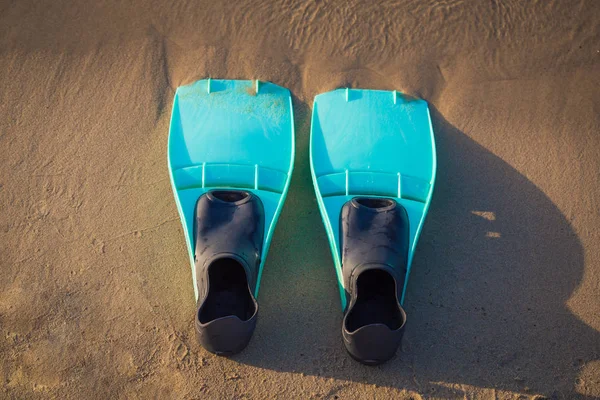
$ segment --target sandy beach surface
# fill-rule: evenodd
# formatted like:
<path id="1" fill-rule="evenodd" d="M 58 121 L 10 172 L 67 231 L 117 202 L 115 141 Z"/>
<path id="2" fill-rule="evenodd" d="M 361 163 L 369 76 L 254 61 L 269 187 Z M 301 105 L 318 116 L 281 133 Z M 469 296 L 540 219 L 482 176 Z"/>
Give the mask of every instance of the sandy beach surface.
<path id="1" fill-rule="evenodd" d="M 0 1 L 0 398 L 5 399 L 426 399 L 600 399 L 600 0 L 487 0 L 151 1 Z M 166 152 L 170 112 L 176 87 L 207 77 L 269 80 L 292 90 L 297 134 L 295 170 L 287 200 L 277 227 L 261 283 L 259 323 L 247 350 L 229 359 L 211 355 L 197 344 L 193 326 L 194 294 L 184 238 L 169 182 Z M 438 176 L 433 201 L 415 257 L 405 304 L 409 319 L 402 349 L 392 361 L 379 367 L 362 366 L 348 357 L 341 340 L 341 312 L 335 273 L 312 187 L 307 152 L 313 96 L 340 87 L 395 89 L 426 99 L 430 104 L 438 152 Z"/>

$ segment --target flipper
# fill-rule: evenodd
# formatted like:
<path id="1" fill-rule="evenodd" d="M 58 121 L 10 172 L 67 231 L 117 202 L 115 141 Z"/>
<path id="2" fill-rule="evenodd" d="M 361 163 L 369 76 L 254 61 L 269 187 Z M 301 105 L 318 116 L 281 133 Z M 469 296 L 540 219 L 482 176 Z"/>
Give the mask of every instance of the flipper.
<path id="1" fill-rule="evenodd" d="M 172 186 L 181 219 L 190 260 L 197 307 L 195 320 L 199 342 L 212 353 L 227 355 L 241 351 L 248 343 L 255 328 L 258 309 L 257 296 L 263 267 L 275 226 L 283 205 L 290 182 L 294 156 L 294 133 L 291 97 L 288 90 L 271 83 L 254 81 L 216 80 L 207 79 L 178 88 L 174 100 L 168 143 L 168 161 Z"/>
<path id="2" fill-rule="evenodd" d="M 427 102 L 392 91 L 339 89 L 316 96 L 313 108 L 310 144 L 310 162 L 313 181 L 321 214 L 327 233 L 337 274 L 344 315 L 342 331 L 345 345 L 352 357 L 366 364 L 379 364 L 394 356 L 402 338 L 406 316 L 402 306 L 414 251 L 431 200 L 436 170 L 435 144 Z"/>

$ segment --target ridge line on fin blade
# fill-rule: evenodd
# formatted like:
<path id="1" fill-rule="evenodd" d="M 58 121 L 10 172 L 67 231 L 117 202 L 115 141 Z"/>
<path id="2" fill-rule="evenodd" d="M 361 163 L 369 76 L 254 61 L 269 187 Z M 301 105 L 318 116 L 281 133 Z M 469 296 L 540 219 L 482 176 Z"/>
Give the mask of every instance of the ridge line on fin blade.
<path id="1" fill-rule="evenodd" d="M 255 168 L 254 169 L 255 173 L 254 182 L 254 189 L 257 190 L 258 190 L 258 164 L 255 164 Z"/>

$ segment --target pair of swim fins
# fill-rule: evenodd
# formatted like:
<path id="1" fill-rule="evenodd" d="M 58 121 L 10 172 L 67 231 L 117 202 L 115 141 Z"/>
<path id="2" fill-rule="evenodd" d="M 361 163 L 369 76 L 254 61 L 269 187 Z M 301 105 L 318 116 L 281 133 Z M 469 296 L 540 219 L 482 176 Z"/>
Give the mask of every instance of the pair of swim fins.
<path id="1" fill-rule="evenodd" d="M 247 346 L 256 325 L 258 308 L 257 297 L 262 271 L 271 239 L 289 187 L 294 161 L 294 126 L 291 96 L 288 90 L 268 82 L 207 79 L 178 88 L 174 101 L 169 137 L 168 156 L 171 180 L 189 254 L 197 305 L 195 323 L 199 341 L 208 351 L 223 355 L 235 354 Z M 313 109 L 310 144 L 310 163 L 316 195 L 335 264 L 344 314 L 342 332 L 345 345 L 352 357 L 365 364 L 378 364 L 393 357 L 402 339 L 406 318 L 402 305 L 414 250 L 430 203 L 436 171 L 435 145 L 427 103 L 395 92 L 351 89 L 339 89 L 316 96 Z"/>

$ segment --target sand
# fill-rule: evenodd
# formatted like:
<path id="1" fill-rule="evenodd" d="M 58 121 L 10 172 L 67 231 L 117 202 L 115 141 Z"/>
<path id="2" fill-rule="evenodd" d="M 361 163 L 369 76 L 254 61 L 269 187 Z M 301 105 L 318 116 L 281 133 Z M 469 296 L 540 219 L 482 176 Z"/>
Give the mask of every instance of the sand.
<path id="1" fill-rule="evenodd" d="M 455 0 L 186 1 L 20 1 L 0 3 L 0 398 L 15 399 L 184 399 L 209 398 L 352 399 L 365 398 L 564 399 L 600 397 L 600 135 L 600 2 L 572 0 L 505 1 Z M 166 155 L 169 119 L 175 88 L 205 77 L 269 80 L 292 90 L 296 118 L 297 154 L 292 183 L 263 274 L 258 327 L 248 349 L 231 359 L 211 355 L 196 343 L 193 324 L 194 294 L 183 234 L 169 182 Z M 307 150 L 312 99 L 318 93 L 345 86 L 405 91 L 429 101 L 438 148 L 438 179 L 431 208 L 416 254 L 406 300 L 408 324 L 401 352 L 391 362 L 379 367 L 365 367 L 348 358 L 341 340 L 341 312 L 334 269 L 311 183 Z"/>

